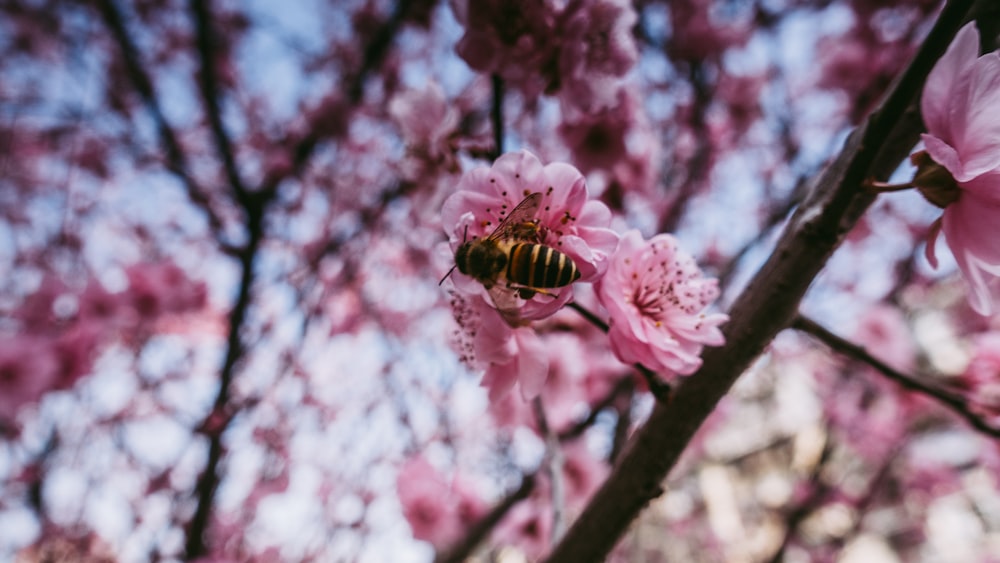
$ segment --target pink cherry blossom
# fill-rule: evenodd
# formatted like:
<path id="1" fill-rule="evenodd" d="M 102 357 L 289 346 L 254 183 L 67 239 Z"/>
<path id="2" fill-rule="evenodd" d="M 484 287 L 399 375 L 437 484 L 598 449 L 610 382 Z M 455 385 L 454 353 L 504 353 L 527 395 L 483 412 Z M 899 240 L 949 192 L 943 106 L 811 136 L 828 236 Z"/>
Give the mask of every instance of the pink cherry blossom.
<path id="1" fill-rule="evenodd" d="M 639 56 L 633 35 L 633 28 L 637 20 L 637 16 L 630 3 L 622 0 L 597 0 L 585 3 L 567 17 L 562 33 L 563 45 L 560 51 L 559 62 L 561 85 L 560 95 L 565 104 L 588 113 L 610 107 L 616 103 L 620 86 L 620 80 L 634 65 Z"/>
<path id="2" fill-rule="evenodd" d="M 871 353 L 880 360 L 897 370 L 908 371 L 912 369 L 915 363 L 916 355 L 916 345 L 902 312 L 897 308 L 884 305 L 877 305 L 866 310 L 861 317 L 855 336 L 855 340 L 860 343 Z"/>
<path id="3" fill-rule="evenodd" d="M 435 82 L 430 82 L 423 90 L 410 90 L 396 95 L 389 103 L 390 114 L 399 127 L 403 138 L 407 145 L 408 156 L 402 163 L 404 176 L 415 179 L 431 172 L 437 167 L 449 170 L 455 169 L 457 165 L 455 152 L 451 145 L 451 138 L 456 132 L 460 117 L 458 110 L 449 104 L 441 87 Z"/>
<path id="4" fill-rule="evenodd" d="M 555 78 L 549 68 L 555 68 L 552 59 L 556 56 L 555 33 L 558 11 L 555 3 L 547 1 L 503 0 L 451 0 L 451 5 L 456 18 L 466 29 L 456 48 L 457 53 L 475 70 L 489 74 L 495 74 L 523 89 L 530 95 L 535 95 L 550 87 Z"/>
<path id="5" fill-rule="evenodd" d="M 582 505 L 597 489 L 608 473 L 608 466 L 588 449 L 585 441 L 578 440 L 562 448 L 563 456 L 562 470 L 566 485 L 567 497 L 572 500 L 574 506 Z"/>
<path id="6" fill-rule="evenodd" d="M 668 52 L 678 59 L 693 61 L 716 60 L 728 49 L 747 40 L 750 35 L 749 27 L 741 22 L 722 22 L 713 17 L 713 4 L 694 0 L 675 0 L 669 4 L 670 8 L 673 32 L 667 44 Z"/>
<path id="7" fill-rule="evenodd" d="M 538 396 L 549 375 L 549 359 L 539 336 L 532 327 L 521 327 L 513 328 L 506 324 L 496 311 L 484 311 L 482 318 L 490 320 L 478 333 L 476 350 L 477 356 L 487 367 L 481 384 L 489 389 L 489 397 L 491 401 L 498 400 L 507 394 L 517 382 L 520 386 L 521 394 L 526 400 Z"/>
<path id="8" fill-rule="evenodd" d="M 608 271 L 598 285 L 598 297 L 610 315 L 609 339 L 615 355 L 625 363 L 639 363 L 650 369 L 670 374 L 689 375 L 701 366 L 700 354 L 704 345 L 722 345 L 725 339 L 718 327 L 729 318 L 723 314 L 707 314 L 703 311 L 719 294 L 716 280 L 703 278 L 700 270 L 692 257 L 682 251 L 672 235 L 660 234 L 645 242 L 637 229 L 623 235 Z"/>
<path id="9" fill-rule="evenodd" d="M 164 314 L 185 312 L 202 307 L 207 297 L 205 283 L 192 281 L 183 269 L 171 262 L 160 263 L 140 263 L 129 267 L 126 272 L 129 282 L 128 294 L 131 298 L 131 306 L 140 319 L 151 319 Z"/>
<path id="10" fill-rule="evenodd" d="M 558 132 L 573 153 L 574 159 L 586 172 L 597 169 L 610 169 L 628 157 L 627 138 L 631 129 L 636 125 L 639 102 L 625 90 L 619 90 L 617 103 L 613 106 L 598 112 L 574 114 L 558 126 Z"/>
<path id="11" fill-rule="evenodd" d="M 978 335 L 974 342 L 975 351 L 972 359 L 959 379 L 959 383 L 970 397 L 972 409 L 978 413 L 988 418 L 1000 418 L 1000 332 L 991 332 Z"/>
<path id="12" fill-rule="evenodd" d="M 56 353 L 47 340 L 31 336 L 17 335 L 9 338 L 0 339 L 0 420 L 12 421 L 22 407 L 37 402 L 45 392 L 54 388 L 58 383 L 59 362 Z"/>
<path id="13" fill-rule="evenodd" d="M 457 475 L 450 485 L 444 478 L 424 457 L 418 456 L 407 461 L 400 470 L 397 479 L 397 487 L 404 514 L 411 527 L 414 537 L 431 543 L 438 548 L 445 547 L 459 537 L 465 527 L 484 515 L 487 507 L 476 494 L 470 484 Z"/>
<path id="14" fill-rule="evenodd" d="M 610 210 L 601 202 L 589 200 L 584 178 L 577 168 L 565 163 L 552 163 L 545 165 L 532 153 L 523 150 L 503 155 L 490 167 L 478 167 L 464 174 L 458 186 L 458 191 L 445 201 L 441 215 L 442 224 L 450 238 L 449 242 L 452 253 L 465 241 L 490 235 L 502 221 L 504 216 L 531 193 L 541 192 L 543 199 L 535 218 L 538 222 L 540 242 L 561 251 L 574 261 L 580 273 L 579 282 L 594 282 L 606 271 L 609 256 L 616 246 L 618 235 L 608 228 L 611 216 Z M 572 298 L 573 284 L 550 291 L 557 296 L 538 294 L 519 306 L 519 319 L 526 321 L 542 319 L 557 311 Z M 483 299 L 489 300 L 486 289 L 478 282 L 456 270 L 450 276 L 461 293 L 481 295 Z"/>
<path id="15" fill-rule="evenodd" d="M 944 207 L 943 215 L 934 226 L 927 245 L 927 259 L 936 267 L 935 243 L 938 235 L 943 233 L 960 269 L 971 288 L 970 305 L 982 315 L 991 314 L 993 307 L 988 275 L 1000 276 L 1000 114 L 996 110 L 1000 105 L 1000 54 L 993 52 L 978 58 L 979 36 L 974 23 L 969 23 L 959 31 L 954 41 L 929 74 L 921 100 L 921 109 L 928 132 L 922 136 L 927 152 L 913 155 L 919 170 L 913 183 L 932 201 Z M 934 173 L 942 166 L 948 174 Z"/>
<path id="16" fill-rule="evenodd" d="M 451 513 L 451 508 L 446 501 L 449 494 L 448 486 L 439 473 L 421 456 L 407 462 L 401 469 L 397 479 L 397 488 L 404 515 L 409 523 L 415 538 L 429 542 L 437 546 L 444 546 L 450 538 L 458 534 L 457 523 Z"/>
<path id="17" fill-rule="evenodd" d="M 495 535 L 498 542 L 516 546 L 525 552 L 529 561 L 538 561 L 550 546 L 552 531 L 551 495 L 547 486 L 536 486 L 535 490 L 530 499 L 515 506 L 497 529 Z"/>

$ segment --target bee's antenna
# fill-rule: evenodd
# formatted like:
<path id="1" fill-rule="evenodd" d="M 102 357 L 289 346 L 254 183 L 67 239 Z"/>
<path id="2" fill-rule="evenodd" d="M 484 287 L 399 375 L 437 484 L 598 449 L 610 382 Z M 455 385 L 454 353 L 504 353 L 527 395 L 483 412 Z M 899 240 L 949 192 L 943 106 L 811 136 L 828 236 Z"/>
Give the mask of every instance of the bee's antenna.
<path id="1" fill-rule="evenodd" d="M 451 267 L 445 275 L 439 282 L 439 286 L 450 276 L 457 266 L 457 263 Z M 466 225 L 464 230 L 463 237 L 463 243 L 464 245 L 467 239 L 468 225 Z"/>
<path id="2" fill-rule="evenodd" d="M 439 282 L 439 286 L 450 276 L 457 266 L 457 264 L 454 264 L 448 271 L 445 275 Z"/>

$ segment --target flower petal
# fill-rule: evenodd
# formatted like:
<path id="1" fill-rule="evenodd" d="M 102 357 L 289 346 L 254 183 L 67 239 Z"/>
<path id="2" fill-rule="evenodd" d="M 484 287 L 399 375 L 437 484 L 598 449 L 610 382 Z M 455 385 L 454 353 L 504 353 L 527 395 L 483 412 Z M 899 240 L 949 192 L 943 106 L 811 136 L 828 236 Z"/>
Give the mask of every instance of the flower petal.
<path id="1" fill-rule="evenodd" d="M 979 34 L 974 22 L 970 22 L 962 28 L 944 54 L 928 75 L 921 100 L 921 112 L 928 131 L 933 135 L 949 143 L 954 141 L 951 134 L 952 111 L 955 102 L 953 92 L 961 79 L 971 68 L 979 52 Z"/>

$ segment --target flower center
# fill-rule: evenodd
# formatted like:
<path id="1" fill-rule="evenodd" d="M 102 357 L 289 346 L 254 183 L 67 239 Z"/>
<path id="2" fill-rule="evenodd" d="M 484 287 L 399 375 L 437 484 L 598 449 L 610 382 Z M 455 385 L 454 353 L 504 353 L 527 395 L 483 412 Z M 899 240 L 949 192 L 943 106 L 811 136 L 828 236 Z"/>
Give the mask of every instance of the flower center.
<path id="1" fill-rule="evenodd" d="M 658 287 L 654 287 L 648 284 L 643 284 L 636 288 L 633 297 L 633 303 L 638 309 L 641 315 L 656 321 L 658 325 L 663 319 L 664 314 L 666 310 L 666 302 L 670 301 L 668 296 L 673 294 L 672 284 L 661 285 Z"/>

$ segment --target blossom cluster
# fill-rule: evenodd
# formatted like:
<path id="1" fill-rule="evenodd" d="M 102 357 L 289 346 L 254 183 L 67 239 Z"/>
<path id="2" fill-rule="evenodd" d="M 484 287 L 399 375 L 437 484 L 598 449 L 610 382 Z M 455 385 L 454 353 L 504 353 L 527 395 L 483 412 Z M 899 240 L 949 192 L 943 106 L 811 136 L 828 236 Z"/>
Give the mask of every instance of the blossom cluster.
<path id="1" fill-rule="evenodd" d="M 0 339 L 0 423 L 11 423 L 23 407 L 36 403 L 46 392 L 69 389 L 82 377 L 89 373 L 97 356 L 97 350 L 112 338 L 139 339 L 148 324 L 162 318 L 201 309 L 206 302 L 206 288 L 203 283 L 191 280 L 183 270 L 171 262 L 135 264 L 125 269 L 124 275 L 129 285 L 122 291 L 110 293 L 99 280 L 91 279 L 82 290 L 75 290 L 53 277 L 45 277 L 35 292 L 28 296 L 12 316 L 18 326 L 15 333 Z"/>
<path id="2" fill-rule="evenodd" d="M 527 150 L 502 155 L 492 166 L 472 169 L 463 176 L 455 193 L 444 202 L 441 219 L 449 237 L 448 253 L 461 260 L 459 248 L 495 237 L 502 243 L 506 216 L 529 194 L 541 193 L 541 202 L 532 217 L 530 243 L 554 249 L 573 262 L 580 274 L 578 281 L 596 283 L 599 301 L 606 312 L 611 350 L 625 364 L 638 363 L 667 377 L 692 374 L 699 366 L 702 346 L 723 344 L 723 336 L 718 327 L 728 319 L 725 315 L 704 313 L 718 295 L 716 280 L 705 279 L 693 258 L 682 251 L 671 235 L 659 235 L 647 241 L 635 230 L 621 237 L 609 228 L 611 213 L 603 203 L 588 199 L 586 183 L 580 171 L 565 163 L 544 164 Z M 525 294 L 502 270 L 491 288 L 475 277 L 456 271 L 448 272 L 454 286 L 456 317 L 466 338 L 465 359 L 485 372 L 482 385 L 489 387 L 491 401 L 500 400 L 517 382 L 525 399 L 539 396 L 551 370 L 544 339 L 530 323 L 548 318 L 573 299 L 575 283 Z"/>

